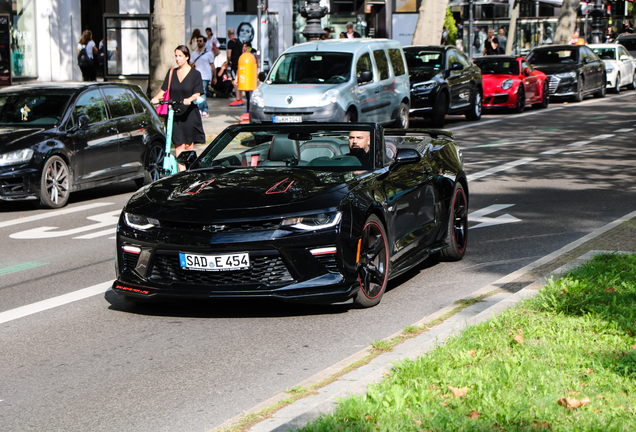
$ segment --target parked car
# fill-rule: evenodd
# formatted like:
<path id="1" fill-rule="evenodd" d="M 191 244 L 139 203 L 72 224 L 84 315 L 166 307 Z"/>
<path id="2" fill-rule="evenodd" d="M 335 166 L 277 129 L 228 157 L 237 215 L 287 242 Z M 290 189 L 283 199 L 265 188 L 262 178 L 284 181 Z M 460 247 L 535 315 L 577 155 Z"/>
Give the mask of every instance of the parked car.
<path id="1" fill-rule="evenodd" d="M 252 94 L 250 105 L 250 123 L 327 122 L 372 122 L 399 128 L 408 128 L 408 112 L 410 104 L 408 75 L 400 42 L 384 39 L 334 39 L 303 43 L 287 49 L 276 61 L 268 75 L 262 72 L 259 78 L 264 81 Z"/>
<path id="2" fill-rule="evenodd" d="M 55 83 L 39 83 L 12 86 L 0 90 L 0 200 L 37 199 L 43 207 L 58 208 L 66 205 L 71 192 L 134 179 L 138 186 L 159 178 L 162 165 L 165 141 L 164 127 L 149 100 L 137 85 L 89 82 L 81 83 L 59 82 Z"/>
<path id="3" fill-rule="evenodd" d="M 624 46 L 635 60 L 636 65 L 636 34 L 624 33 L 618 36 L 614 41 L 615 44 L 620 44 Z"/>
<path id="4" fill-rule="evenodd" d="M 423 117 L 432 119 L 433 127 L 444 127 L 446 114 L 464 114 L 468 120 L 475 121 L 481 119 L 483 96 L 482 77 L 480 69 L 468 59 L 465 54 L 453 46 L 408 46 L 403 48 L 409 70 L 411 102 L 410 115 L 414 117 Z"/>
<path id="5" fill-rule="evenodd" d="M 635 60 L 630 54 L 625 47 L 619 44 L 594 44 L 588 45 L 601 59 L 605 64 L 606 68 L 607 80 L 606 87 L 613 90 L 615 93 L 619 93 L 622 86 L 626 86 L 632 90 L 636 89 L 636 71 Z"/>
<path id="6" fill-rule="evenodd" d="M 533 68 L 523 57 L 499 55 L 495 56 L 485 56 L 474 60 L 475 64 L 481 69 L 484 94 L 483 108 L 496 108 L 503 107 L 511 109 L 517 112 L 522 112 L 527 105 L 531 105 L 536 108 L 546 108 L 549 104 L 549 82 L 546 75 L 542 72 Z"/>
<path id="7" fill-rule="evenodd" d="M 183 152 L 179 158 L 189 169 L 144 187 L 133 195 L 122 211 L 117 230 L 117 278 L 112 287 L 114 292 L 134 301 L 175 298 L 273 298 L 288 301 L 331 303 L 353 299 L 358 306 L 369 307 L 379 303 L 390 279 L 409 270 L 432 254 L 449 261 L 461 260 L 466 252 L 469 193 L 461 155 L 450 131 L 386 130 L 377 124 L 310 123 L 299 125 L 237 125 L 228 127 L 197 157 L 195 152 Z"/>
<path id="8" fill-rule="evenodd" d="M 579 102 L 588 94 L 592 94 L 596 97 L 605 97 L 606 91 L 606 78 L 605 63 L 586 45 L 549 45 L 534 48 L 526 58 L 533 67 L 543 72 L 548 76 L 550 85 L 550 95 L 557 97 L 571 97 L 574 101 Z"/>

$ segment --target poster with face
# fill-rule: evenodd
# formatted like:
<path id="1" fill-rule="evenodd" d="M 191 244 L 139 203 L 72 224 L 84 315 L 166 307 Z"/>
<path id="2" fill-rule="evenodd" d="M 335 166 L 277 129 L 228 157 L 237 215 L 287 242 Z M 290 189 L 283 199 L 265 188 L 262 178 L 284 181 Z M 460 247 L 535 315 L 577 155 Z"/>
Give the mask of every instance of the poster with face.
<path id="1" fill-rule="evenodd" d="M 226 13 L 226 28 L 233 28 L 235 31 L 235 35 L 238 41 L 242 43 L 249 42 L 254 50 L 258 50 L 258 24 L 257 15 Z M 265 62 L 268 63 L 268 43 L 267 36 L 261 40 L 261 54 Z M 261 34 L 268 35 L 268 22 L 261 22 Z M 264 64 L 265 69 L 268 69 L 267 64 Z M 266 21 L 264 16 L 262 21 Z"/>

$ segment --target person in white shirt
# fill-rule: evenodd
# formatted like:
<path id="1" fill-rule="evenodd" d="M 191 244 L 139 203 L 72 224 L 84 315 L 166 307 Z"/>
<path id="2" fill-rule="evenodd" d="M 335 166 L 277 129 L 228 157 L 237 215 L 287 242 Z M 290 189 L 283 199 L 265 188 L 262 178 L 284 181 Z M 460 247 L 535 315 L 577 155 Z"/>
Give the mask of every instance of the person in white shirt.
<path id="1" fill-rule="evenodd" d="M 207 36 L 206 49 L 214 54 L 217 51 L 213 48 L 219 48 L 220 44 L 218 40 L 213 34 L 211 28 L 207 28 L 205 29 Z"/>
<path id="2" fill-rule="evenodd" d="M 82 36 L 77 46 L 77 55 L 79 58 L 80 51 L 84 48 L 86 52 L 86 56 L 90 59 L 91 63 L 90 65 L 80 66 L 80 70 L 81 70 L 84 81 L 96 81 L 96 73 L 93 58 L 97 54 L 98 50 L 92 38 L 92 33 L 89 29 L 82 32 Z"/>
<path id="3" fill-rule="evenodd" d="M 197 45 L 198 49 L 192 53 L 191 59 L 192 59 L 196 69 L 201 74 L 201 78 L 203 82 L 204 93 L 202 94 L 203 100 L 198 106 L 202 117 L 208 117 L 209 113 L 209 110 L 207 102 L 207 90 L 210 83 L 214 84 L 216 79 L 214 63 L 214 54 L 206 48 L 207 39 L 203 36 L 198 36 L 197 41 Z"/>

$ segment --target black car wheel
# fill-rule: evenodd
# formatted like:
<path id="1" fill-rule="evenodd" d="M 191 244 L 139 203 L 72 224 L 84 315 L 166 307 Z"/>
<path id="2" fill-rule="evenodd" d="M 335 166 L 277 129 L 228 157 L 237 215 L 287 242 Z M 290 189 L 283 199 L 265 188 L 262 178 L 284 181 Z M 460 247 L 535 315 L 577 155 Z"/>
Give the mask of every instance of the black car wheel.
<path id="1" fill-rule="evenodd" d="M 482 106 L 483 100 L 482 93 L 480 88 L 476 88 L 474 92 L 471 104 L 469 109 L 466 114 L 466 118 L 471 121 L 476 121 L 480 120 L 482 113 Z"/>
<path id="2" fill-rule="evenodd" d="M 517 94 L 517 98 L 516 105 L 514 109 L 515 112 L 519 113 L 523 112 L 523 111 L 525 107 L 525 91 L 523 85 L 520 84 Z"/>
<path id="3" fill-rule="evenodd" d="M 53 156 L 46 161 L 42 172 L 40 184 L 40 204 L 46 208 L 59 208 L 66 205 L 69 198 L 71 187 L 70 171 L 65 161 L 60 156 Z"/>
<path id="4" fill-rule="evenodd" d="M 597 92 L 594 93 L 594 97 L 597 98 L 604 98 L 606 95 L 606 75 L 604 74 L 602 78 L 602 84 L 600 88 Z"/>
<path id="5" fill-rule="evenodd" d="M 360 289 L 355 300 L 355 304 L 360 307 L 371 307 L 377 305 L 380 301 L 385 291 L 388 280 L 388 250 L 385 230 L 379 218 L 372 214 L 367 220 L 363 229 L 360 246 L 358 268 L 358 281 Z"/>
<path id="6" fill-rule="evenodd" d="M 468 204 L 467 199 L 461 184 L 457 182 L 454 192 L 449 210 L 448 223 L 446 239 L 447 247 L 439 252 L 439 258 L 444 261 L 458 261 L 462 259 L 465 253 L 467 243 L 468 217 Z"/>
<path id="7" fill-rule="evenodd" d="M 408 107 L 405 103 L 401 103 L 398 108 L 397 117 L 393 125 L 394 128 L 403 129 L 408 129 L 409 125 L 409 111 Z"/>
<path id="8" fill-rule="evenodd" d="M 533 108 L 547 108 L 549 105 L 549 85 L 548 81 L 544 81 L 544 83 L 542 93 L 542 98 L 540 103 L 534 104 L 533 103 Z"/>
<path id="9" fill-rule="evenodd" d="M 613 89 L 614 93 L 618 94 L 619 92 L 620 94 L 620 82 L 621 76 L 620 78 L 620 73 L 618 73 L 617 76 L 615 85 Z"/>
<path id="10" fill-rule="evenodd" d="M 147 156 L 145 171 L 143 178 L 134 179 L 137 187 L 141 187 L 148 183 L 154 182 L 160 178 L 163 170 L 164 148 L 157 144 L 153 144 L 149 150 Z"/>
<path id="11" fill-rule="evenodd" d="M 626 87 L 630 90 L 636 90 L 636 74 L 635 72 L 632 78 L 632 82 Z"/>
<path id="12" fill-rule="evenodd" d="M 574 102 L 580 102 L 583 100 L 584 96 L 584 81 L 580 76 L 577 81 L 577 91 L 573 99 Z"/>
<path id="13" fill-rule="evenodd" d="M 440 128 L 444 127 L 447 108 L 446 95 L 445 91 L 441 91 L 437 96 L 434 107 L 433 111 L 432 122 L 432 126 L 435 127 Z"/>

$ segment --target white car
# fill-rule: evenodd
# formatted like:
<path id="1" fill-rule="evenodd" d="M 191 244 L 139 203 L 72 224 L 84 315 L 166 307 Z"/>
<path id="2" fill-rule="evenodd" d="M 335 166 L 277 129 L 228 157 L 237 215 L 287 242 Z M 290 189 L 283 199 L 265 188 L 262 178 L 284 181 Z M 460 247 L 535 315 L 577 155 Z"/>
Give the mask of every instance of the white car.
<path id="1" fill-rule="evenodd" d="M 632 90 L 636 89 L 635 60 L 623 45 L 617 44 L 592 44 L 588 46 L 605 62 L 606 70 L 607 88 L 613 89 L 615 93 L 619 93 L 622 86 L 627 86 Z"/>

